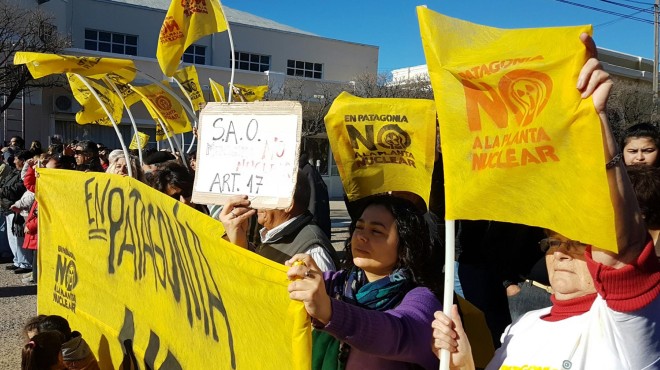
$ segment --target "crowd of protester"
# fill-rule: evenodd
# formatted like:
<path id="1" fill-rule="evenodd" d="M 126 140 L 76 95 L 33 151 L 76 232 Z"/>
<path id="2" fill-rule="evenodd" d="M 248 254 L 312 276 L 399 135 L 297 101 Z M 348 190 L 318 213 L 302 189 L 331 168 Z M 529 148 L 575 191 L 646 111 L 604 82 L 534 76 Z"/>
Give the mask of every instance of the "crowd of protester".
<path id="1" fill-rule="evenodd" d="M 34 200 L 35 166 L 104 172 L 124 176 L 129 174 L 163 193 L 223 222 L 226 240 L 289 267 L 289 298 L 303 302 L 313 325 L 312 360 L 314 369 L 437 369 L 441 350 L 450 351 L 450 369 L 499 369 L 514 361 L 529 368 L 602 369 L 660 369 L 660 282 L 658 238 L 660 231 L 660 131 L 650 122 L 629 126 L 618 143 L 612 135 L 603 109 L 613 83 L 593 57 L 582 67 L 578 88 L 584 97 L 591 97 L 601 121 L 609 181 L 616 218 L 618 254 L 566 238 L 557 231 L 489 221 L 460 221 L 458 226 L 456 303 L 449 316 L 441 312 L 443 247 L 441 222 L 444 204 L 441 186 L 434 187 L 428 209 L 414 193 L 390 192 L 347 203 L 351 221 L 343 255 L 337 254 L 329 240 L 330 223 L 327 188 L 303 155 L 291 206 L 282 210 L 253 209 L 247 196 L 234 196 L 222 207 L 190 203 L 196 166 L 194 155 L 186 164 L 174 153 L 163 151 L 145 152 L 142 166 L 134 155 L 127 161 L 122 152 L 88 141 L 51 145 L 44 154 L 37 142 L 24 152 L 22 138 L 14 137 L 2 151 L 4 162 L 0 167 L 0 203 L 5 227 L 0 229 L 0 248 L 6 242 L 12 254 L 9 269 L 26 274 L 25 283 L 36 282 L 37 223 L 38 207 Z M 76 362 L 99 367 L 80 334 L 71 330 L 63 317 L 38 316 L 25 325 L 27 341 L 23 350 L 23 369 L 46 368 L 74 368 Z M 484 316 L 479 325 L 468 312 L 476 306 Z M 435 166 L 438 177 L 442 172 L 440 154 Z M 70 357 L 72 341 L 80 351 Z M 591 39 L 582 37 L 589 51 Z M 442 184 L 442 180 L 434 178 L 433 184 Z"/>

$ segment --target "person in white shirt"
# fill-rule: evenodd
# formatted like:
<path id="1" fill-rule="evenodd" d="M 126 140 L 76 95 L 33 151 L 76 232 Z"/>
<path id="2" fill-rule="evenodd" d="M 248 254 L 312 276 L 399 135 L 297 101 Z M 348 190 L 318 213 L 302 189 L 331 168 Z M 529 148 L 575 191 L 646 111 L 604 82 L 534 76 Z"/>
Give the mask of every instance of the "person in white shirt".
<path id="1" fill-rule="evenodd" d="M 605 106 L 613 82 L 594 56 L 585 63 L 580 73 L 577 86 L 584 98 L 591 96 L 602 125 L 603 139 L 607 157 L 612 159 L 606 165 L 612 203 L 615 211 L 618 253 L 613 253 L 566 238 L 552 231 L 546 231 L 549 237 L 540 244 L 546 252 L 546 263 L 552 288 L 552 307 L 529 312 L 507 328 L 502 336 L 502 345 L 485 369 L 611 369 L 621 370 L 660 369 L 660 267 L 654 253 L 653 242 L 646 229 L 622 160 L 607 121 Z M 474 364 L 469 343 L 455 306 L 450 319 L 441 312 L 435 312 L 433 349 L 438 355 L 442 348 L 451 352 L 450 369 L 474 369 Z M 590 37 L 584 34 L 580 36 L 591 55 L 595 56 L 596 47 Z"/>

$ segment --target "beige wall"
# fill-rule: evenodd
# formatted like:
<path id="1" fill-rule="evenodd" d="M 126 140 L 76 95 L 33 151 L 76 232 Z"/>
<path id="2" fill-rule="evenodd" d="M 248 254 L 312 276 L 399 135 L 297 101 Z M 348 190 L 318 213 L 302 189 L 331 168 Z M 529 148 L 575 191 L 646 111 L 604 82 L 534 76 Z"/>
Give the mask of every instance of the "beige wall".
<path id="1" fill-rule="evenodd" d="M 296 80 L 305 95 L 310 97 L 323 92 L 318 83 L 330 83 L 345 86 L 347 82 L 365 73 L 376 74 L 378 65 L 378 47 L 283 31 L 231 23 L 235 50 L 271 56 L 271 72 L 270 83 L 272 88 L 274 74 L 280 83 L 291 78 L 286 76 L 286 62 L 290 59 L 323 64 L 323 80 L 300 78 Z M 59 32 L 71 35 L 73 44 L 67 54 L 122 58 L 129 56 L 84 50 L 84 30 L 91 29 L 138 35 L 138 57 L 132 57 L 138 69 L 157 79 L 164 78 L 155 59 L 158 34 L 166 11 L 103 0 L 51 0 L 39 6 L 53 17 Z M 53 111 L 53 100 L 60 95 L 72 96 L 70 92 L 63 89 L 45 89 L 33 92 L 34 99 L 25 99 L 25 141 L 39 140 L 46 145 L 50 135 L 63 133 L 57 131 L 56 121 L 74 121 L 74 114 Z M 206 89 L 205 96 L 210 96 L 207 85 L 209 77 L 226 86 L 230 79 L 230 50 L 227 32 L 198 40 L 195 44 L 207 46 L 207 62 L 214 65 L 197 66 L 201 86 Z M 235 83 L 251 85 L 269 84 L 269 74 L 236 70 Z M 138 126 L 153 127 L 153 122 L 139 103 L 133 111 Z M 13 122 L 7 126 L 7 136 L 20 133 L 20 123 Z M 139 76 L 134 83 L 140 85 L 151 83 Z M 21 0 L 25 6 L 35 6 L 35 0 Z M 126 113 L 121 123 L 126 126 L 130 122 Z M 79 132 L 88 133 L 95 130 L 84 128 Z M 95 140 L 108 141 L 102 137 Z M 178 91 L 175 85 L 172 90 Z"/>

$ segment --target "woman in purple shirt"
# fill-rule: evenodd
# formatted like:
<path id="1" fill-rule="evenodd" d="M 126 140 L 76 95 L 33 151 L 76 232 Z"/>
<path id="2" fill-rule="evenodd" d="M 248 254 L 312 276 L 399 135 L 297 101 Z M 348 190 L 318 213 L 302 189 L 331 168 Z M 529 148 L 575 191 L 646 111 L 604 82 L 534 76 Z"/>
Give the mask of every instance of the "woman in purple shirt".
<path id="1" fill-rule="evenodd" d="M 435 294 L 440 294 L 440 284 L 438 254 L 433 249 L 428 227 L 422 214 L 410 201 L 390 195 L 380 195 L 364 201 L 362 214 L 350 227 L 351 236 L 346 245 L 346 267 L 339 271 L 322 273 L 308 254 L 298 254 L 285 263 L 292 268 L 288 271 L 290 298 L 304 303 L 313 325 L 313 369 L 438 369 L 438 360 L 430 350 L 432 335 L 430 324 L 435 310 L 442 308 Z"/>

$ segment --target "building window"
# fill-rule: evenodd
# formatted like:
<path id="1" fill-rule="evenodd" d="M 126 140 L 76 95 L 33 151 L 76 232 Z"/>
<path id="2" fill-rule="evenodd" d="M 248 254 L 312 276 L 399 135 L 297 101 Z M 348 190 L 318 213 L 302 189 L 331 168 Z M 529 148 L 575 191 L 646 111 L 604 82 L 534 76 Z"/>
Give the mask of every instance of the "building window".
<path id="1" fill-rule="evenodd" d="M 137 56 L 137 50 L 138 36 L 126 34 L 86 29 L 84 44 L 85 49 L 112 53 Z"/>
<path id="2" fill-rule="evenodd" d="M 292 76 L 310 78 L 318 79 L 322 79 L 323 66 L 321 63 L 303 62 L 305 61 L 287 60 L 287 75 Z"/>
<path id="3" fill-rule="evenodd" d="M 206 46 L 197 45 L 193 44 L 188 47 L 184 52 L 182 59 L 183 62 L 188 63 L 202 65 L 207 64 L 205 63 L 206 55 Z"/>
<path id="4" fill-rule="evenodd" d="M 262 55 L 243 52 L 234 52 L 235 66 L 236 69 L 252 71 L 259 72 L 264 72 L 270 69 L 270 56 L 266 55 Z"/>

